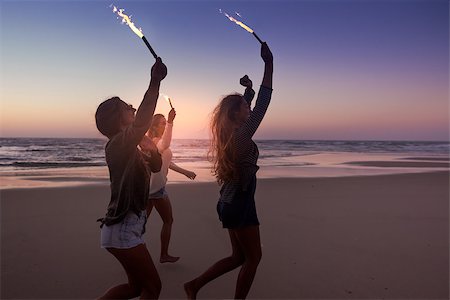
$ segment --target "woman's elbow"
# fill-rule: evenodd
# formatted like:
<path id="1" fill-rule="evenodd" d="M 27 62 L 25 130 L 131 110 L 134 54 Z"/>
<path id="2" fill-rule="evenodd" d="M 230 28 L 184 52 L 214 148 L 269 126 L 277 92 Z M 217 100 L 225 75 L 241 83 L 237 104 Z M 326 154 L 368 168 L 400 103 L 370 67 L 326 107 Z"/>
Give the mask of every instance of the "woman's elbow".
<path id="1" fill-rule="evenodd" d="M 159 156 L 159 160 L 156 161 L 154 168 L 152 171 L 153 172 L 159 172 L 161 170 L 162 166 L 162 161 L 161 156 Z"/>
<path id="2" fill-rule="evenodd" d="M 150 169 L 152 173 L 156 173 L 160 172 L 161 168 L 161 165 L 157 165 L 159 166 L 152 166 Z"/>
<path id="3" fill-rule="evenodd" d="M 158 153 L 152 157 L 152 161 L 150 165 L 150 168 L 151 172 L 156 173 L 160 171 L 162 167 L 162 159 L 160 154 Z"/>

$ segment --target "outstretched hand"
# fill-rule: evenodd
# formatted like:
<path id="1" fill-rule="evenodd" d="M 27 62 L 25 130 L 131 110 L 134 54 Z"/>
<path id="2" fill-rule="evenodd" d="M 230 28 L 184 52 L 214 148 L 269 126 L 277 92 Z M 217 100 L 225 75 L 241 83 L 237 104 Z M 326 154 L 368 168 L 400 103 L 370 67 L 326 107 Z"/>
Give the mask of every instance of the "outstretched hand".
<path id="1" fill-rule="evenodd" d="M 273 63 L 273 57 L 272 53 L 269 48 L 266 42 L 263 42 L 261 46 L 261 56 L 263 60 L 266 64 L 269 63 Z"/>
<path id="2" fill-rule="evenodd" d="M 252 82 L 246 74 L 245 76 L 243 76 L 240 80 L 240 84 L 245 87 L 248 88 L 252 88 Z"/>
<path id="3" fill-rule="evenodd" d="M 174 108 L 172 108 L 169 113 L 168 116 L 168 123 L 173 123 L 174 120 L 176 116 L 176 112 Z"/>
<path id="4" fill-rule="evenodd" d="M 194 180 L 196 176 L 196 173 L 195 173 L 191 171 L 186 171 L 184 174 L 185 176 L 192 180 Z"/>
<path id="5" fill-rule="evenodd" d="M 160 57 L 159 56 L 156 60 L 156 61 L 152 67 L 151 71 L 151 75 L 152 79 L 159 81 L 161 81 L 166 77 L 167 73 L 167 68 L 163 62 L 162 61 Z"/>

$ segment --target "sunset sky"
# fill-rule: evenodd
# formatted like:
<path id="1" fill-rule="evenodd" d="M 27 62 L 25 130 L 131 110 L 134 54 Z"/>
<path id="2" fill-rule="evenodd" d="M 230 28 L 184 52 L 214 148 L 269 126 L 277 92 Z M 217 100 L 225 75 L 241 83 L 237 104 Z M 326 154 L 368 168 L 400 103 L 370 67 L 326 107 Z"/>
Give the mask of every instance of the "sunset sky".
<path id="1" fill-rule="evenodd" d="M 219 13 L 219 8 L 231 14 L 238 11 L 243 21 L 268 43 L 274 55 L 274 93 L 267 115 L 256 135 L 257 139 L 407 140 L 449 140 L 449 0 L 384 0 L 212 1 L 8 1 L 0 0 L 1 108 L 1 137 L 100 137 L 94 122 L 95 110 L 101 101 L 116 95 L 137 107 L 148 85 L 153 58 L 143 43 L 126 25 L 122 25 L 109 8 L 111 3 L 126 10 L 168 67 L 168 75 L 160 91 L 170 96 L 177 111 L 174 130 L 174 138 L 208 138 L 209 114 L 223 95 L 243 91 L 238 79 L 248 73 L 257 91 L 262 79 L 263 63 L 260 57 L 260 44 L 255 38 Z M 170 106 L 160 97 L 156 112 L 167 114 Z"/>

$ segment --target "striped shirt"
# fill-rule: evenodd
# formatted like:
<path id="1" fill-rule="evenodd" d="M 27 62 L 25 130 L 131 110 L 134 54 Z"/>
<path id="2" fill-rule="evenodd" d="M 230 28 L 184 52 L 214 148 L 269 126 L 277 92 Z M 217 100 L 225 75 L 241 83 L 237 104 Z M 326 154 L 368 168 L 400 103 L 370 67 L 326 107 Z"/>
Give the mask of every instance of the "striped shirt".
<path id="1" fill-rule="evenodd" d="M 258 95 L 254 108 L 250 113 L 249 117 L 243 125 L 235 130 L 233 134 L 234 142 L 237 152 L 238 178 L 232 180 L 224 183 L 221 188 L 219 201 L 227 203 L 232 203 L 235 193 L 240 190 L 246 191 L 249 183 L 258 170 L 257 162 L 259 155 L 258 146 L 253 142 L 252 138 L 258 128 L 264 117 L 271 99 L 272 89 L 267 87 L 261 86 Z M 250 106 L 254 93 L 252 90 L 247 88 L 244 97 Z"/>

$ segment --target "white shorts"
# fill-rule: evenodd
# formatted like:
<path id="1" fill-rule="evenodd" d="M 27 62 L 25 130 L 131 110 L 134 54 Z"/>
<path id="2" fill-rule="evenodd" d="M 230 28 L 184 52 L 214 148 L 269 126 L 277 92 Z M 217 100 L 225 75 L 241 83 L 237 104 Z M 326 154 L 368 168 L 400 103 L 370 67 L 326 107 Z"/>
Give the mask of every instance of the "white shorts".
<path id="1" fill-rule="evenodd" d="M 136 246 L 145 243 L 142 237 L 145 230 L 145 225 L 147 220 L 146 211 L 144 210 L 140 212 L 140 216 L 136 215 L 133 211 L 128 212 L 124 219 L 119 223 L 108 226 L 103 224 L 101 231 L 101 248 L 111 248 L 128 249 Z"/>

